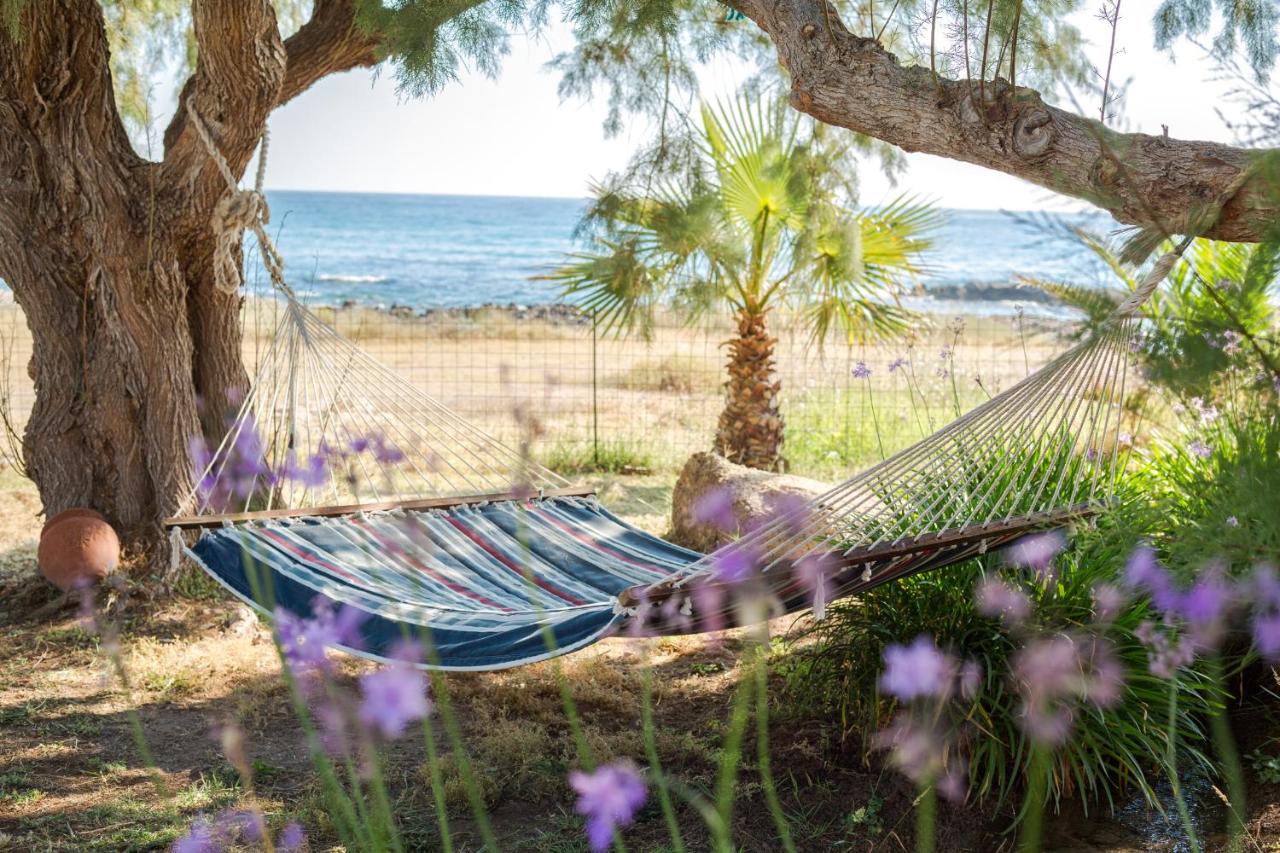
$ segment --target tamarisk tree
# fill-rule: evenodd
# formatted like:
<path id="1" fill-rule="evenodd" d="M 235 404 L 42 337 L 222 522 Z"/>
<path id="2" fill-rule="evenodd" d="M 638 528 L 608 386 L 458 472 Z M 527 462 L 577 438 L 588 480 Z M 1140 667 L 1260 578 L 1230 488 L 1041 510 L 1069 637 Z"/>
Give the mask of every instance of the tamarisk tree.
<path id="1" fill-rule="evenodd" d="M 502 48 L 505 28 L 525 13 L 518 5 L 470 0 L 388 6 L 354 0 L 315 0 L 304 22 L 285 38 L 280 18 L 297 18 L 297 10 L 278 10 L 269 0 L 196 0 L 192 3 L 78 0 L 0 0 L 0 273 L 26 314 L 35 346 L 29 369 L 37 396 L 22 442 L 26 468 L 38 486 L 47 515 L 78 504 L 97 508 L 122 530 L 135 547 L 157 541 L 160 520 L 173 512 L 191 484 L 187 447 L 193 435 L 219 436 L 228 396 L 245 387 L 238 294 L 218 288 L 213 277 L 217 235 L 210 223 L 230 188 L 193 126 L 187 106 L 203 121 L 236 180 L 242 176 L 272 112 L 327 75 L 388 60 L 401 64 L 406 84 L 424 92 L 448 79 L 461 60 L 491 68 Z M 139 115 L 145 81 L 138 54 L 168 47 L 195 55 L 156 156 L 142 157 L 130 140 L 129 121 Z"/>

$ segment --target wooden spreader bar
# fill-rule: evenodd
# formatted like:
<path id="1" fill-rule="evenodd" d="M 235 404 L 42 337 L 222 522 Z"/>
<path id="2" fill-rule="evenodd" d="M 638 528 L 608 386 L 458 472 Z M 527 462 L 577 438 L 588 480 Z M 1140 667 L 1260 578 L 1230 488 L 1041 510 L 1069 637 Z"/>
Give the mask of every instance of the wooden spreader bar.
<path id="1" fill-rule="evenodd" d="M 837 574 L 840 569 L 856 567 L 869 563 L 884 563 L 902 557 L 935 549 L 969 545 L 985 539 L 997 540 L 1065 526 L 1071 522 L 1097 515 L 1102 510 L 1098 504 L 1086 503 L 1067 508 L 1028 514 L 1001 521 L 981 523 L 959 528 L 950 528 L 939 532 L 856 549 L 847 552 L 831 551 L 834 561 L 833 569 Z M 678 577 L 652 584 L 636 585 L 625 590 L 618 596 L 621 606 L 634 607 L 643 600 L 650 604 L 660 604 L 675 593 Z"/>
<path id="2" fill-rule="evenodd" d="M 567 497 L 582 497 L 595 495 L 594 487 L 569 487 L 557 489 L 541 489 L 534 492 L 501 492 L 463 496 L 417 499 L 291 509 L 287 508 L 212 515 L 172 517 L 161 522 L 165 528 L 204 528 L 219 527 L 226 523 L 236 523 L 285 518 L 341 516 L 363 512 L 376 512 L 402 509 L 407 510 L 438 509 L 481 503 L 534 498 Z"/>

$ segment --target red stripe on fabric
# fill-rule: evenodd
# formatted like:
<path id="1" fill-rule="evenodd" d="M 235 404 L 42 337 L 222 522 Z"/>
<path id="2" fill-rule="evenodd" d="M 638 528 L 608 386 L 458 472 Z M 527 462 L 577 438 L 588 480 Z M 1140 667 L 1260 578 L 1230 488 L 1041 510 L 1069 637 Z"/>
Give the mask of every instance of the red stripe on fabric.
<path id="1" fill-rule="evenodd" d="M 280 533 L 269 528 L 259 528 L 260 532 L 268 537 L 279 547 L 291 553 L 296 556 L 314 563 L 354 583 L 360 583 L 357 578 L 339 566 L 318 556 L 311 552 L 291 542 Z"/>
<path id="2" fill-rule="evenodd" d="M 410 566 L 425 574 L 450 590 L 493 608 L 509 613 L 514 612 L 512 608 L 499 604 L 472 590 L 442 575 L 427 564 L 414 557 L 406 550 L 397 546 L 395 550 Z M 364 521 L 356 520 L 355 525 L 376 539 L 379 534 Z"/>
<path id="3" fill-rule="evenodd" d="M 545 580 L 536 576 L 531 571 L 527 576 L 521 568 L 452 515 L 445 515 L 448 521 L 474 543 L 524 580 L 531 580 L 534 584 L 548 592 L 574 605 L 584 605 L 588 603 L 567 592 L 559 589 Z"/>
<path id="4" fill-rule="evenodd" d="M 657 567 L 653 564 L 641 562 L 604 545 L 597 540 L 585 535 L 580 531 L 556 518 L 540 506 L 530 503 L 527 508 L 579 541 L 607 555 L 661 578 L 664 578 L 670 574 L 670 570 Z"/>

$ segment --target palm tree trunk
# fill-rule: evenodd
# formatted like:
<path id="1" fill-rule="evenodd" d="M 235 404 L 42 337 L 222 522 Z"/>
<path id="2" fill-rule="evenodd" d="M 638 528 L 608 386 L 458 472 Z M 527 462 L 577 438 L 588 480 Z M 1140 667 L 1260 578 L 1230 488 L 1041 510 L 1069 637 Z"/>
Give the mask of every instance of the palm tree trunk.
<path id="1" fill-rule="evenodd" d="M 774 352 L 777 341 L 766 329 L 766 312 L 745 308 L 737 313 L 738 336 L 727 344 L 731 353 L 727 366 L 729 377 L 725 383 L 726 395 L 725 407 L 720 415 L 716 440 L 716 450 L 732 462 L 759 469 L 777 470 L 782 462 L 783 420 L 777 403 L 780 385 L 776 375 Z"/>

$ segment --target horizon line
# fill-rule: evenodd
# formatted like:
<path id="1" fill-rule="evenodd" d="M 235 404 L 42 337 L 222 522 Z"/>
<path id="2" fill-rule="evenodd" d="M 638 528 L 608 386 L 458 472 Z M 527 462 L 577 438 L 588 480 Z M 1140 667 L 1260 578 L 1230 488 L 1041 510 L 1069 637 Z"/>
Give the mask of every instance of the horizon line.
<path id="1" fill-rule="evenodd" d="M 475 199 L 571 201 L 585 202 L 589 200 L 589 196 L 561 195 L 531 195 L 487 193 L 431 192 L 426 191 L 326 189 L 279 187 L 266 187 L 265 192 L 274 192 L 324 195 L 369 195 L 413 197 L 462 198 Z M 1020 213 L 1052 213 L 1072 215 L 1087 213 L 1107 217 L 1109 212 L 1096 208 L 1080 211 L 1065 211 L 1049 207 L 1027 208 L 995 207 L 972 207 L 948 205 L 938 205 L 941 210 Z M 877 205 L 865 205 L 872 208 Z"/>

